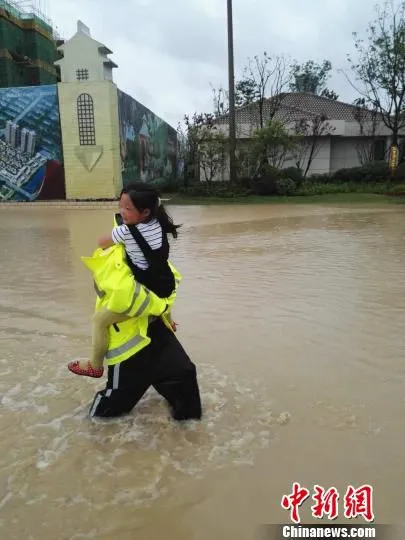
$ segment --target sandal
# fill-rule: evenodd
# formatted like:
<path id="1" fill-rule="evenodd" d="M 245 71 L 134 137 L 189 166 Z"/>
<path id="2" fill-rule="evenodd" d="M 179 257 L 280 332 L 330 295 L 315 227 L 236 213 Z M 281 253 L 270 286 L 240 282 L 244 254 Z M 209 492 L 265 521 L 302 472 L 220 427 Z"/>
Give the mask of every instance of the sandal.
<path id="1" fill-rule="evenodd" d="M 94 378 L 98 378 L 102 377 L 104 372 L 104 368 L 94 369 L 88 360 L 87 369 L 80 368 L 80 361 L 73 361 L 68 364 L 69 371 L 78 375 L 86 376 Z"/>

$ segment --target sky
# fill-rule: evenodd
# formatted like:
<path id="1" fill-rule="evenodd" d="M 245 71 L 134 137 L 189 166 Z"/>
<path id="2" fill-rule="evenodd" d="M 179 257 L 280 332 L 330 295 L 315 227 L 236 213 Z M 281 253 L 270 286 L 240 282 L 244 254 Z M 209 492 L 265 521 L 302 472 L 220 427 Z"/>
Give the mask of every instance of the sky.
<path id="1" fill-rule="evenodd" d="M 226 0 L 36 0 L 41 2 L 54 26 L 64 39 L 69 39 L 76 31 L 78 18 L 88 26 L 93 37 L 107 46 L 115 53 L 109 57 L 119 66 L 114 72 L 114 81 L 121 90 L 129 94 L 174 127 L 187 115 L 196 112 L 213 112 L 212 87 L 227 86 L 227 23 Z M 357 95 L 343 74 L 337 71 L 343 69 L 351 76 L 347 55 L 354 52 L 353 31 L 365 35 L 368 23 L 375 18 L 374 0 L 361 0 L 233 0 L 235 78 L 240 78 L 249 58 L 267 51 L 270 56 L 284 55 L 290 60 L 302 63 L 312 59 L 320 64 L 325 58 L 331 61 L 334 73 L 328 82 L 328 87 L 336 91 L 342 101 L 352 102 Z"/>

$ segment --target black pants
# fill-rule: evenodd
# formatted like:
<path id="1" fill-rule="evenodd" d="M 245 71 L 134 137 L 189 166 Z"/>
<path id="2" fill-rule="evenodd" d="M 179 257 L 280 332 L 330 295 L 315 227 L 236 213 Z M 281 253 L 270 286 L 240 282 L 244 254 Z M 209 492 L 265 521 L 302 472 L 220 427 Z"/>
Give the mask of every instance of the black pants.
<path id="1" fill-rule="evenodd" d="M 173 418 L 177 420 L 200 419 L 202 415 L 200 394 L 197 379 L 196 368 L 174 334 L 166 328 L 160 318 L 149 324 L 148 334 L 151 339 L 151 343 L 131 358 L 108 368 L 108 381 L 104 390 L 97 392 L 90 410 L 90 416 L 99 417 L 114 417 L 129 413 L 139 401 L 151 385 L 168 401 Z"/>

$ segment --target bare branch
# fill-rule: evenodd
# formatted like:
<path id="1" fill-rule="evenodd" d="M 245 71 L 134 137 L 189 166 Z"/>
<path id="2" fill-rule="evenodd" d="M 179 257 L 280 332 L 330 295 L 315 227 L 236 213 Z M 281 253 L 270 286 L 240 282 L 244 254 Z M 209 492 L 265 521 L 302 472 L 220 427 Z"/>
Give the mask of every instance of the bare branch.
<path id="1" fill-rule="evenodd" d="M 398 144 L 399 131 L 405 126 L 405 1 L 402 0 L 396 10 L 392 2 L 386 2 L 383 7 L 376 6 L 377 17 L 375 21 L 369 24 L 367 32 L 367 45 L 354 33 L 355 45 L 358 56 L 357 61 L 353 62 L 350 57 L 347 57 L 357 81 L 362 82 L 363 90 L 359 92 L 365 99 L 367 104 L 377 109 L 385 126 L 392 132 L 394 144 Z M 347 76 L 351 86 L 358 90 Z"/>
<path id="2" fill-rule="evenodd" d="M 295 131 L 300 144 L 297 145 L 297 151 L 295 152 L 296 160 L 296 166 L 303 171 L 303 176 L 306 177 L 313 161 L 318 154 L 320 149 L 322 138 L 333 133 L 335 129 L 329 122 L 327 116 L 323 114 L 321 114 L 309 119 L 303 118 L 296 123 Z"/>
<path id="3" fill-rule="evenodd" d="M 376 135 L 379 117 L 380 116 L 376 106 L 372 109 L 367 108 L 364 98 L 360 98 L 354 101 L 355 108 L 352 115 L 359 125 L 360 136 L 365 137 L 356 143 L 356 151 L 361 165 L 365 165 L 374 161 L 374 143 L 376 139 Z"/>
<path id="4" fill-rule="evenodd" d="M 272 120 L 280 106 L 283 97 L 282 93 L 287 89 L 290 78 L 290 74 L 287 68 L 287 61 L 285 57 L 279 56 L 272 58 L 265 51 L 262 57 L 256 56 L 250 60 L 244 72 L 245 76 L 245 85 L 249 90 L 250 94 L 255 96 L 254 102 L 250 108 L 250 114 L 252 122 L 259 128 L 263 128 L 266 120 Z"/>
<path id="5" fill-rule="evenodd" d="M 229 110 L 229 92 L 221 86 L 217 89 L 210 84 L 212 90 L 213 108 L 213 113 L 216 118 L 228 114 Z"/>

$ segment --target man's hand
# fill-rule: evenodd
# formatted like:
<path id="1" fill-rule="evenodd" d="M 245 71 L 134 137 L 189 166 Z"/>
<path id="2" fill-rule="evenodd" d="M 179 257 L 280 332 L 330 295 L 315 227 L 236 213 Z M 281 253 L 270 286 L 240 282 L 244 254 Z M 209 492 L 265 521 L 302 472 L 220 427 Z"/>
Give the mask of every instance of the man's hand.
<path id="1" fill-rule="evenodd" d="M 178 324 L 176 322 L 172 321 L 171 324 L 172 329 L 175 333 L 177 330 L 177 328 Z"/>

